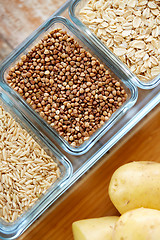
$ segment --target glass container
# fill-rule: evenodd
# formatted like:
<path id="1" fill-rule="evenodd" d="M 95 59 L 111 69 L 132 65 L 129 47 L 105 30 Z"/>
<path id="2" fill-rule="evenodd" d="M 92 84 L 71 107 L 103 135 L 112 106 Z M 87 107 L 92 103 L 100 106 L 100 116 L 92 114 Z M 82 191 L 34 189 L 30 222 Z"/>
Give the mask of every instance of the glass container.
<path id="1" fill-rule="evenodd" d="M 84 7 L 85 7 L 88 1 L 84 0 L 72 0 L 70 5 L 69 12 L 70 16 L 72 20 L 81 31 L 88 37 L 89 37 L 90 41 L 92 41 L 98 48 L 103 49 L 103 53 L 112 60 L 113 60 L 115 64 L 124 69 L 130 76 L 130 78 L 134 84 L 140 88 L 145 89 L 151 89 L 155 87 L 159 84 L 160 80 L 160 73 L 154 78 L 149 81 L 142 81 L 133 73 L 130 70 L 127 66 L 126 64 L 125 64 L 116 56 L 109 50 L 95 34 L 91 32 L 91 31 L 87 26 L 83 24 L 80 18 L 80 10 Z"/>
<path id="2" fill-rule="evenodd" d="M 25 108 L 29 109 L 30 113 L 34 119 L 39 119 L 41 122 L 41 124 L 46 130 L 50 136 L 50 138 L 55 139 L 61 147 L 63 149 L 67 152 L 71 154 L 78 155 L 86 153 L 116 122 L 121 118 L 123 114 L 134 105 L 136 101 L 138 96 L 138 92 L 136 87 L 132 83 L 131 78 L 133 78 L 129 71 L 126 71 L 126 68 L 116 65 L 114 59 L 112 59 L 103 53 L 103 48 L 97 48 L 94 43 L 81 33 L 68 19 L 61 17 L 51 17 L 43 24 L 30 36 L 8 57 L 2 64 L 0 70 L 0 79 L 1 77 L 0 85 L 15 98 L 22 103 Z M 103 63 L 106 69 L 110 71 L 111 75 L 121 83 L 125 90 L 128 95 L 127 99 L 121 107 L 113 113 L 108 121 L 100 128 L 96 132 L 91 135 L 89 139 L 79 146 L 75 147 L 71 146 L 64 138 L 60 136 L 58 132 L 54 129 L 33 110 L 18 93 L 11 88 L 7 83 L 5 79 L 8 71 L 13 66 L 20 60 L 21 56 L 25 54 L 34 46 L 48 33 L 52 30 L 56 29 L 60 28 L 64 30 L 76 40 L 83 48 L 89 52 L 101 62 L 99 63 Z"/>
<path id="3" fill-rule="evenodd" d="M 64 187 L 67 183 L 72 174 L 72 166 L 70 162 L 55 146 L 38 131 L 37 132 L 36 126 L 34 126 L 27 120 L 23 114 L 18 108 L 18 104 L 14 103 L 14 99 L 11 98 L 4 90 L 0 88 L 0 105 L 4 108 L 6 112 L 9 112 L 16 122 L 20 124 L 22 128 L 26 130 L 34 139 L 46 152 L 50 157 L 54 156 L 56 157 L 55 161 L 60 169 L 60 176 L 47 190 L 44 194 L 42 194 L 28 210 L 23 212 L 14 222 L 9 223 L 0 218 L 0 237 L 6 239 L 10 239 L 15 238 L 21 234 L 24 230 L 30 226 L 32 222 L 36 220 L 58 197 L 62 187 Z"/>

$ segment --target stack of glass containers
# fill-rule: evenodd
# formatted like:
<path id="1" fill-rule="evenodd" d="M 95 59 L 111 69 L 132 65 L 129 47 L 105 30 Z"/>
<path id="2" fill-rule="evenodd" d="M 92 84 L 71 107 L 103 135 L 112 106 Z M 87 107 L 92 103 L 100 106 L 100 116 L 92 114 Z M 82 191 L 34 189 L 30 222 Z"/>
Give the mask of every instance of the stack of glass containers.
<path id="1" fill-rule="evenodd" d="M 61 176 L 57 181 L 40 199 L 36 201 L 32 208 L 23 214 L 13 223 L 7 223 L 0 219 L 0 237 L 13 239 L 19 236 L 23 232 L 63 193 L 63 191 L 69 187 L 71 183 L 70 177 L 72 178 L 72 182 L 76 181 L 76 174 L 79 175 L 77 170 L 73 176 L 72 174 L 72 165 L 74 169 L 75 163 L 68 160 L 66 156 L 70 156 L 73 155 L 73 160 L 78 161 L 78 156 L 85 158 L 87 163 L 87 152 L 93 150 L 95 144 L 108 132 L 112 135 L 112 127 L 118 123 L 123 115 L 136 103 L 138 96 L 138 90 L 136 86 L 148 89 L 157 86 L 160 78 L 159 76 L 147 83 L 142 82 L 113 54 L 80 22 L 78 14 L 80 7 L 85 5 L 85 1 L 75 0 L 70 6 L 70 14 L 73 21 L 77 24 L 78 28 L 67 19 L 62 17 L 51 17 L 43 24 L 15 50 L 13 52 L 1 65 L 0 70 L 1 81 L 0 82 L 0 103 L 15 119 L 17 121 L 21 123 L 23 127 L 33 135 L 43 148 L 47 149 L 57 157 L 59 166 L 61 171 Z M 78 147 L 73 147 L 66 141 L 52 128 L 23 100 L 21 96 L 8 85 L 5 79 L 9 69 L 19 61 L 21 56 L 28 52 L 42 37 L 52 30 L 57 28 L 61 28 L 71 35 L 84 49 L 88 51 L 102 63 L 104 64 L 105 68 L 110 70 L 112 76 L 119 80 L 127 93 L 128 96 L 126 102 L 113 114 L 109 120 L 86 141 Z M 92 159 L 97 155 L 93 154 Z M 96 144 L 95 149 L 98 148 Z M 83 173 L 81 172 L 79 176 Z"/>

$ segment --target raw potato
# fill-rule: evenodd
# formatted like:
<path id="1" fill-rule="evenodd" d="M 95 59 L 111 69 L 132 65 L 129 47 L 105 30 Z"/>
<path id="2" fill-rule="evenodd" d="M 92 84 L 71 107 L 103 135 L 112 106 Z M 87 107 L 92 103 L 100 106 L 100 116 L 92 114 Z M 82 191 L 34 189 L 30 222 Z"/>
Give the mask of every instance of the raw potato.
<path id="1" fill-rule="evenodd" d="M 117 222 L 114 229 L 113 236 L 112 240 L 159 240 L 160 238 L 160 211 L 152 209 L 143 208 L 139 208 L 128 212 L 122 215 Z"/>
<path id="2" fill-rule="evenodd" d="M 109 195 L 111 200 L 115 206 L 121 214 L 133 209 L 142 207 L 160 210 L 160 163 L 150 162 L 133 162 L 124 165 L 117 169 L 114 173 L 111 179 L 109 187 Z"/>
<path id="3" fill-rule="evenodd" d="M 109 217 L 105 217 L 92 219 L 81 220 L 73 223 L 72 228 L 73 232 L 74 240 L 112 240 L 113 229 L 118 219 L 118 217 L 114 217 L 110 216 Z"/>

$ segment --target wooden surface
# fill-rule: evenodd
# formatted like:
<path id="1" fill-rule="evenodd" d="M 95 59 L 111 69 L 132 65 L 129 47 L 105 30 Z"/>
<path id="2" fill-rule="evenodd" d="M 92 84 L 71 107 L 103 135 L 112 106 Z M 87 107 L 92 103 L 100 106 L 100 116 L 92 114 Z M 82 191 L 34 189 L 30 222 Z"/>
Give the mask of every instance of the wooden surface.
<path id="1" fill-rule="evenodd" d="M 160 108 L 156 107 L 137 127 L 132 130 L 131 134 L 122 141 L 116 145 L 121 147 L 116 150 L 111 150 L 111 154 L 104 156 L 99 163 L 90 170 L 88 174 L 84 177 L 76 184 L 53 206 L 34 223 L 19 239 L 28 240 L 72 240 L 71 226 L 72 222 L 80 219 L 105 216 L 110 215 L 117 215 L 118 213 L 110 201 L 108 195 L 107 190 L 110 178 L 113 172 L 121 165 L 127 162 L 139 160 L 148 160 L 160 162 Z M 62 5 L 65 0 L 1 0 L 0 3 L 0 61 L 9 54 L 11 50 L 19 44 L 23 40 L 36 28 L 53 13 L 56 9 Z"/>
<path id="2" fill-rule="evenodd" d="M 19 44 L 41 24 L 59 8 L 66 0 L 0 0 L 0 61 L 10 53 L 12 49 L 13 49 Z"/>
<path id="3" fill-rule="evenodd" d="M 131 134 L 131 136 L 126 143 L 122 144 L 122 146 L 109 157 L 105 155 L 98 164 L 91 169 L 90 172 L 71 188 L 57 204 L 57 206 L 53 206 L 34 224 L 18 239 L 22 240 L 73 240 L 71 228 L 73 222 L 81 219 L 99 217 L 111 215 L 118 215 L 118 213 L 111 202 L 108 195 L 108 185 L 113 172 L 120 166 L 125 163 L 133 161 L 153 161 L 160 162 L 160 107 L 158 106 L 143 120 L 134 129 L 135 134 Z"/>

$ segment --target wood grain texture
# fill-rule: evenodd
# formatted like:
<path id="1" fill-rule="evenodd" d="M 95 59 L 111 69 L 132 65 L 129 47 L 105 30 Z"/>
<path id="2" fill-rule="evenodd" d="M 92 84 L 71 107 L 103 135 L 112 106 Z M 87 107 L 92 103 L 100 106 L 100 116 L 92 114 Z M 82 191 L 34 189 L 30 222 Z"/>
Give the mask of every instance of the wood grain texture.
<path id="1" fill-rule="evenodd" d="M 133 161 L 155 161 L 160 162 L 160 105 L 156 109 L 151 112 L 147 118 L 143 120 L 133 131 L 139 130 L 124 144 L 108 158 L 106 154 L 97 165 L 84 177 L 74 186 L 71 189 L 57 205 L 52 207 L 25 233 L 24 233 L 20 239 L 27 240 L 53 240 L 73 240 L 71 228 L 72 222 L 86 218 L 91 218 L 112 215 L 118 215 L 117 211 L 114 207 L 110 200 L 107 192 L 110 179 L 114 171 L 123 164 Z"/>
<path id="2" fill-rule="evenodd" d="M 0 60 L 1 60 L 9 54 L 13 48 L 14 48 L 19 44 L 41 24 L 59 8 L 65 1 L 66 0 L 44 0 L 46 1 L 40 0 L 1 0 L 0 3 Z M 6 46 L 8 46 L 8 50 L 6 52 Z"/>
<path id="3" fill-rule="evenodd" d="M 0 61 L 4 59 L 12 50 L 12 47 L 10 46 L 9 45 L 0 33 Z"/>

